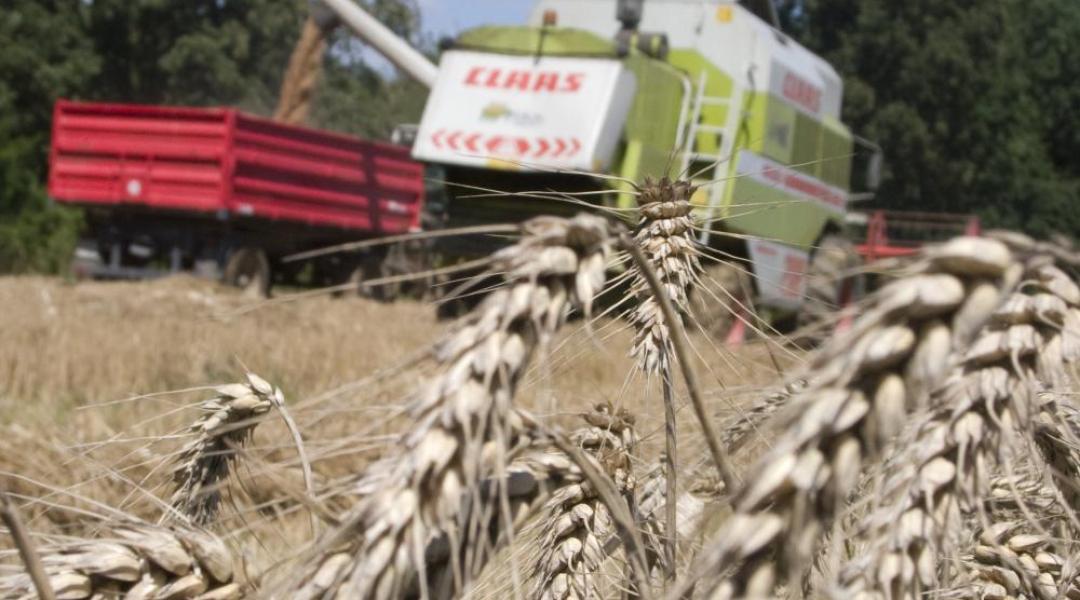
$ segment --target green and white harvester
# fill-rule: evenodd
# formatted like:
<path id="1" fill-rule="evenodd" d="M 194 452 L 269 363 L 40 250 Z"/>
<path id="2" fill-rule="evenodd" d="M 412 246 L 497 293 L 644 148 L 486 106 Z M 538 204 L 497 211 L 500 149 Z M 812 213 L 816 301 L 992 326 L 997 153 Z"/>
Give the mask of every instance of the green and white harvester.
<path id="1" fill-rule="evenodd" d="M 635 205 L 629 182 L 664 176 L 690 179 L 700 186 L 693 199 L 700 225 L 699 242 L 729 261 L 709 273 L 732 293 L 781 315 L 809 311 L 841 303 L 854 292 L 849 278 L 838 276 L 853 266 L 854 254 L 842 234 L 848 204 L 871 188 L 880 156 L 841 122 L 842 79 L 829 64 L 778 30 L 769 0 L 753 6 L 732 0 L 538 0 L 526 26 L 479 26 L 445 42 L 437 67 L 380 26 L 350 0 L 316 0 L 408 74 L 432 88 L 420 123 L 410 134 L 414 157 L 432 166 L 438 178 L 446 182 L 444 203 L 435 202 L 450 227 L 514 221 L 538 214 L 560 214 L 582 209 L 577 203 L 552 197 L 554 189 L 580 201 L 625 209 Z M 852 193 L 855 156 L 871 157 L 861 194 Z M 732 264 L 754 275 L 735 286 Z"/>

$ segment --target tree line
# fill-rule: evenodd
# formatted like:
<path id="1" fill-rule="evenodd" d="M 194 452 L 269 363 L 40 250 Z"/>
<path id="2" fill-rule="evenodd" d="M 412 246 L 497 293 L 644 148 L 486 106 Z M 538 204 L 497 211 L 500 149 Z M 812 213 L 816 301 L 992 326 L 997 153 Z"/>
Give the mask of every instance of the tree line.
<path id="1" fill-rule="evenodd" d="M 1080 59 L 1080 1 L 1064 0 L 779 0 L 783 29 L 834 65 L 845 78 L 844 121 L 860 134 L 881 144 L 886 156 L 883 184 L 874 205 L 887 208 L 980 214 L 987 225 L 1022 229 L 1040 237 L 1056 231 L 1074 236 L 1080 232 Z"/>

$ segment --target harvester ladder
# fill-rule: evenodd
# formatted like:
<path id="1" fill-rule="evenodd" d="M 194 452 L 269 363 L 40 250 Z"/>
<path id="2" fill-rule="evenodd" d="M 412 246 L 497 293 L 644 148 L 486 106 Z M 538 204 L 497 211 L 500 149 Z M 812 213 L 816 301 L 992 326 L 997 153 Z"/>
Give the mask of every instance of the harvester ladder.
<path id="1" fill-rule="evenodd" d="M 680 174 L 688 177 L 695 174 L 691 170 L 695 164 L 706 162 L 711 164 L 708 179 L 710 184 L 707 190 L 706 220 L 699 234 L 699 242 L 708 246 L 714 216 L 724 197 L 728 186 L 731 163 L 741 117 L 743 102 L 743 87 L 733 80 L 733 88 L 730 97 L 707 96 L 707 73 L 702 71 L 699 78 L 684 141 Z M 727 106 L 724 123 L 720 126 L 702 123 L 702 111 L 705 106 Z M 697 151 L 698 133 L 714 134 L 720 136 L 717 154 Z"/>

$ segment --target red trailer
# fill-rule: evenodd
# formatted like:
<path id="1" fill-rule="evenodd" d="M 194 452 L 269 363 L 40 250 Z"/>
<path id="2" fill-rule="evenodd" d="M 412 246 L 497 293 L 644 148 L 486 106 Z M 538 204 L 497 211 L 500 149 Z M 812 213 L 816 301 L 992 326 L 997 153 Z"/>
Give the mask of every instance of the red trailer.
<path id="1" fill-rule="evenodd" d="M 280 262 L 285 255 L 340 242 L 405 233 L 419 228 L 424 199 L 424 165 L 410 159 L 408 148 L 308 128 L 284 125 L 227 108 L 188 108 L 60 101 L 55 104 L 50 156 L 49 193 L 54 200 L 83 207 L 101 264 L 97 269 L 101 275 L 143 277 L 151 267 L 214 269 L 232 283 L 268 287 L 272 277 L 280 280 L 294 274 L 296 266 Z M 362 275 L 359 271 L 377 265 L 382 256 L 370 254 L 330 258 L 315 265 L 321 283 Z"/>

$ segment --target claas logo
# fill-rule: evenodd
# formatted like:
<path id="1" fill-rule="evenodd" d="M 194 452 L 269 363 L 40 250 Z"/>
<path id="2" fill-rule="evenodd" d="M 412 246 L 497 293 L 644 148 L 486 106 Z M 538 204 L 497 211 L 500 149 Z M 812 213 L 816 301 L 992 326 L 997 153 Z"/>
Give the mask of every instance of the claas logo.
<path id="1" fill-rule="evenodd" d="M 465 86 L 530 92 L 575 93 L 581 89 L 586 74 L 577 72 L 538 71 L 481 67 L 473 67 L 468 72 L 464 81 Z"/>
<path id="2" fill-rule="evenodd" d="M 509 116 L 511 112 L 509 108 L 505 104 L 499 103 L 491 103 L 484 107 L 481 114 L 481 118 L 484 120 L 497 120 Z"/>

